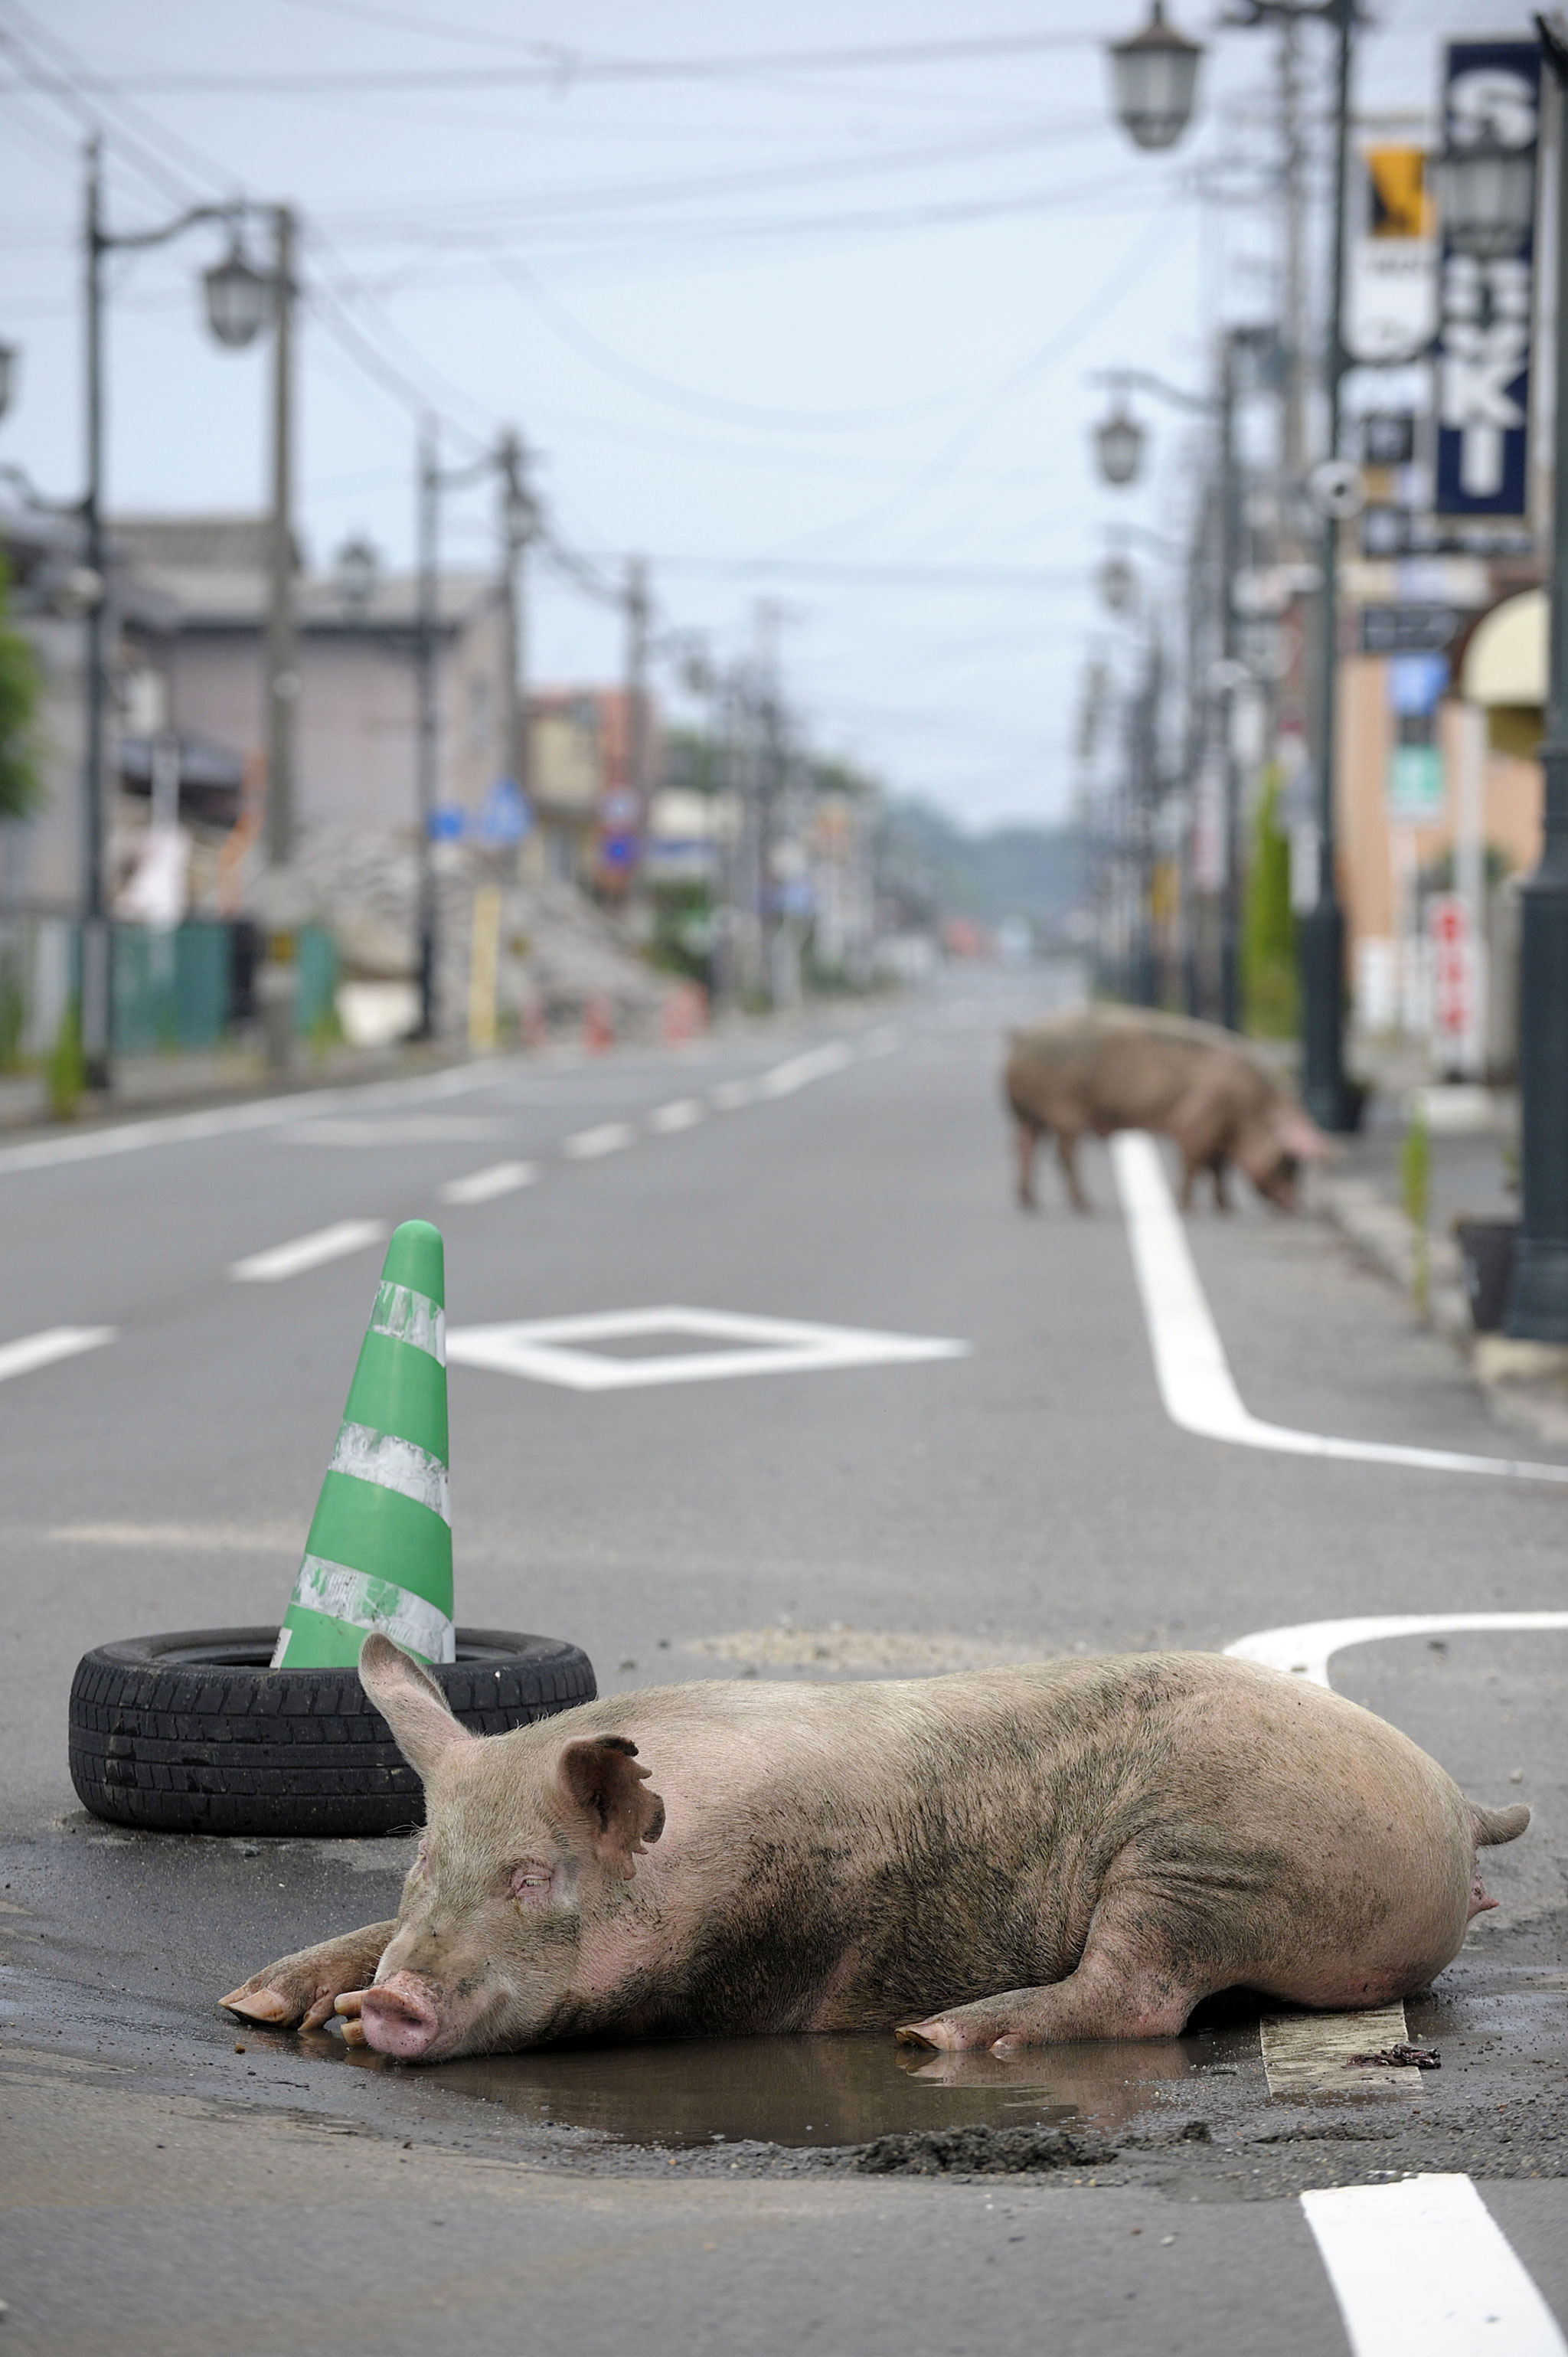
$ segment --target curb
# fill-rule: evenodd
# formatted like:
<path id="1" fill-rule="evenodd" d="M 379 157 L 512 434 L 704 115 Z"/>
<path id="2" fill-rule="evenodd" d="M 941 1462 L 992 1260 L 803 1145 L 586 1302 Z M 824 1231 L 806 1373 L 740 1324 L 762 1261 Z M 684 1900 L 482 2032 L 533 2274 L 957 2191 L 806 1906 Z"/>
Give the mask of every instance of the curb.
<path id="1" fill-rule="evenodd" d="M 1465 1357 L 1489 1414 L 1500 1424 L 1556 1446 L 1568 1445 L 1568 1347 L 1518 1342 L 1498 1334 L 1477 1334 L 1472 1324 L 1457 1248 L 1452 1239 L 1438 1234 L 1428 1239 L 1428 1301 L 1424 1321 Z M 1408 1300 L 1413 1295 L 1416 1271 L 1415 1235 L 1407 1216 L 1366 1179 L 1318 1178 L 1310 1208 L 1345 1238 L 1363 1260 L 1394 1283 Z"/>

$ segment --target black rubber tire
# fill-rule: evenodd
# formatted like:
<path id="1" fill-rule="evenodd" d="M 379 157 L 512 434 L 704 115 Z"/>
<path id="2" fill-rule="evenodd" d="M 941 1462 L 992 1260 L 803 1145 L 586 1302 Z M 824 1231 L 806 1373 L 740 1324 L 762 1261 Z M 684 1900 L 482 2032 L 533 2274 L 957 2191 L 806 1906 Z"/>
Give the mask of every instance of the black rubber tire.
<path id="1" fill-rule="evenodd" d="M 350 1669 L 269 1669 L 276 1628 L 182 1632 L 121 1641 L 89 1651 L 77 1666 L 70 1699 L 70 1770 L 77 1793 L 89 1812 L 113 1824 L 165 1832 L 317 1836 L 386 1835 L 424 1822 L 424 1790 Z M 511 1632 L 457 1629 L 456 1662 L 432 1669 L 457 1718 L 476 1734 L 498 1734 L 595 1698 L 593 1666 L 583 1651 L 564 1641 Z"/>

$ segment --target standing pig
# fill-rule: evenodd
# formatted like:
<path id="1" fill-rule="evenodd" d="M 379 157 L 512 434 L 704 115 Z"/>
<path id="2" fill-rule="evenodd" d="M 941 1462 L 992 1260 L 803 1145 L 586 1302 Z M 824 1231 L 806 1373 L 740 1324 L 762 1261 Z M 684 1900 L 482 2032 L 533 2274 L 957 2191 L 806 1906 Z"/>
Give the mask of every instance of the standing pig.
<path id="1" fill-rule="evenodd" d="M 280 1960 L 221 2001 L 251 2020 L 315 2028 L 337 2009 L 354 2040 L 412 2061 L 566 2040 L 892 2029 L 906 2041 L 946 2050 L 1176 2034 L 1204 1996 L 1236 1985 L 1316 2007 L 1377 2007 L 1423 1985 L 1456 1953 L 1470 1915 L 1491 1904 L 1476 1877 L 1475 1845 L 1514 1839 L 1530 1813 L 1468 1803 L 1444 1770 L 1398 1731 L 1347 1700 L 1265 1667 L 1198 1652 L 1079 1659 L 910 1682 L 816 1686 L 699 1683 L 606 1698 L 496 1738 L 469 1736 L 420 1667 L 378 1633 L 361 1650 L 360 1679 L 425 1785 L 428 1823 L 396 1917 Z"/>
<path id="2" fill-rule="evenodd" d="M 1217 1027 L 1143 1010 L 1094 1006 L 1014 1031 L 1004 1074 L 1004 1092 L 1016 1125 L 1017 1196 L 1022 1208 L 1036 1209 L 1033 1176 L 1036 1148 L 1042 1135 L 1052 1135 L 1070 1200 L 1080 1212 L 1091 1209 L 1079 1178 L 1076 1157 L 1079 1137 L 1134 1127 L 1165 1133 L 1176 1140 L 1184 1157 L 1180 1204 L 1189 1210 L 1194 1178 L 1205 1168 L 1211 1173 L 1218 1208 L 1228 1209 L 1223 1177 L 1227 1161 L 1237 1161 L 1261 1194 L 1285 1211 L 1296 1209 L 1295 1176 L 1299 1161 L 1326 1158 L 1331 1148 L 1306 1114 L 1238 1037 Z"/>

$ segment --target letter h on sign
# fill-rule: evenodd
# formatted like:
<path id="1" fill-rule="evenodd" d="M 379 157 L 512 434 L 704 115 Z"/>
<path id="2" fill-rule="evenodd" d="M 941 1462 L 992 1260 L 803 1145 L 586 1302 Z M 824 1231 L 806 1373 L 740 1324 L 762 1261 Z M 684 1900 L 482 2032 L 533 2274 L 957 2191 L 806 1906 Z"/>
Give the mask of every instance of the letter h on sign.
<path id="1" fill-rule="evenodd" d="M 1481 261 L 1444 247 L 1440 277 L 1437 384 L 1436 512 L 1446 515 L 1523 516 L 1528 507 L 1528 438 L 1533 237 L 1528 235 L 1517 255 Z M 1447 145 L 1454 151 L 1487 144 L 1535 155 L 1538 137 L 1541 54 L 1535 42 L 1515 41 L 1455 42 L 1446 48 L 1444 109 Z"/>

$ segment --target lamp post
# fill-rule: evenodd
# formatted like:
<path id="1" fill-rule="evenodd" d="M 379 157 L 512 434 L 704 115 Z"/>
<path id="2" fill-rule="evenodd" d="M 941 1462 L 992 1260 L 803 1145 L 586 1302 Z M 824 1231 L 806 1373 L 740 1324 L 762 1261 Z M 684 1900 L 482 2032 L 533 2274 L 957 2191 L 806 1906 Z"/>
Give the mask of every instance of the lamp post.
<path id="1" fill-rule="evenodd" d="M 500 488 L 500 517 L 504 575 L 506 661 L 505 696 L 509 773 L 526 811 L 531 787 L 526 669 L 526 553 L 539 528 L 538 508 L 527 481 L 527 453 L 519 435 L 510 429 L 499 440 L 496 458 Z"/>
<path id="2" fill-rule="evenodd" d="M 1568 1344 L 1568 26 L 1556 16 L 1536 19 L 1557 100 L 1554 475 L 1547 726 L 1539 754 L 1545 776 L 1541 860 L 1522 886 L 1520 968 L 1520 1226 L 1506 1331 L 1515 1339 Z M 1484 261 L 1518 253 L 1532 225 L 1534 196 L 1530 159 L 1487 138 L 1449 149 L 1439 168 L 1444 241 L 1453 249 Z"/>
<path id="3" fill-rule="evenodd" d="M 8 413 L 15 399 L 19 371 L 20 354 L 16 347 L 0 342 L 0 420 Z"/>
<path id="4" fill-rule="evenodd" d="M 271 274 L 250 264 L 239 242 L 243 221 L 256 210 L 244 202 L 192 207 L 156 229 L 113 234 L 104 225 L 101 142 L 88 145 L 83 250 L 85 269 L 86 489 L 82 505 L 84 574 L 95 586 L 85 608 L 84 787 L 80 992 L 83 1062 L 88 1087 L 106 1089 L 112 1073 L 112 957 L 103 871 L 105 730 L 106 555 L 102 510 L 104 392 L 103 378 L 104 259 L 109 253 L 158 247 L 199 223 L 225 222 L 232 234 L 230 254 L 203 277 L 209 327 L 219 342 L 235 350 L 249 344 L 270 320 L 274 324 L 276 352 L 268 646 L 269 848 L 274 862 L 285 855 L 293 694 L 292 537 L 290 520 L 289 320 L 292 309 L 292 217 L 285 208 L 273 209 L 276 259 Z M 282 778 L 281 817 L 274 805 Z"/>
<path id="5" fill-rule="evenodd" d="M 1322 583 L 1316 612 L 1315 748 L 1317 796 L 1317 870 L 1316 904 L 1299 919 L 1302 985 L 1302 1095 L 1311 1114 L 1328 1131 L 1350 1127 L 1354 1115 L 1343 1070 L 1344 991 L 1344 922 L 1336 874 L 1337 582 L 1337 516 L 1326 500 L 1322 519 Z M 1332 27 L 1336 36 L 1331 270 L 1324 370 L 1329 457 L 1337 458 L 1341 386 L 1347 364 L 1341 319 L 1346 227 L 1345 195 L 1354 29 L 1359 0 L 1238 0 L 1241 12 L 1221 21 L 1239 28 L 1316 19 Z M 1129 135 L 1142 147 L 1169 147 L 1179 138 L 1190 116 L 1197 70 L 1197 45 L 1185 42 L 1165 25 L 1161 0 L 1155 0 L 1153 19 L 1141 36 L 1111 47 L 1116 111 Z"/>

